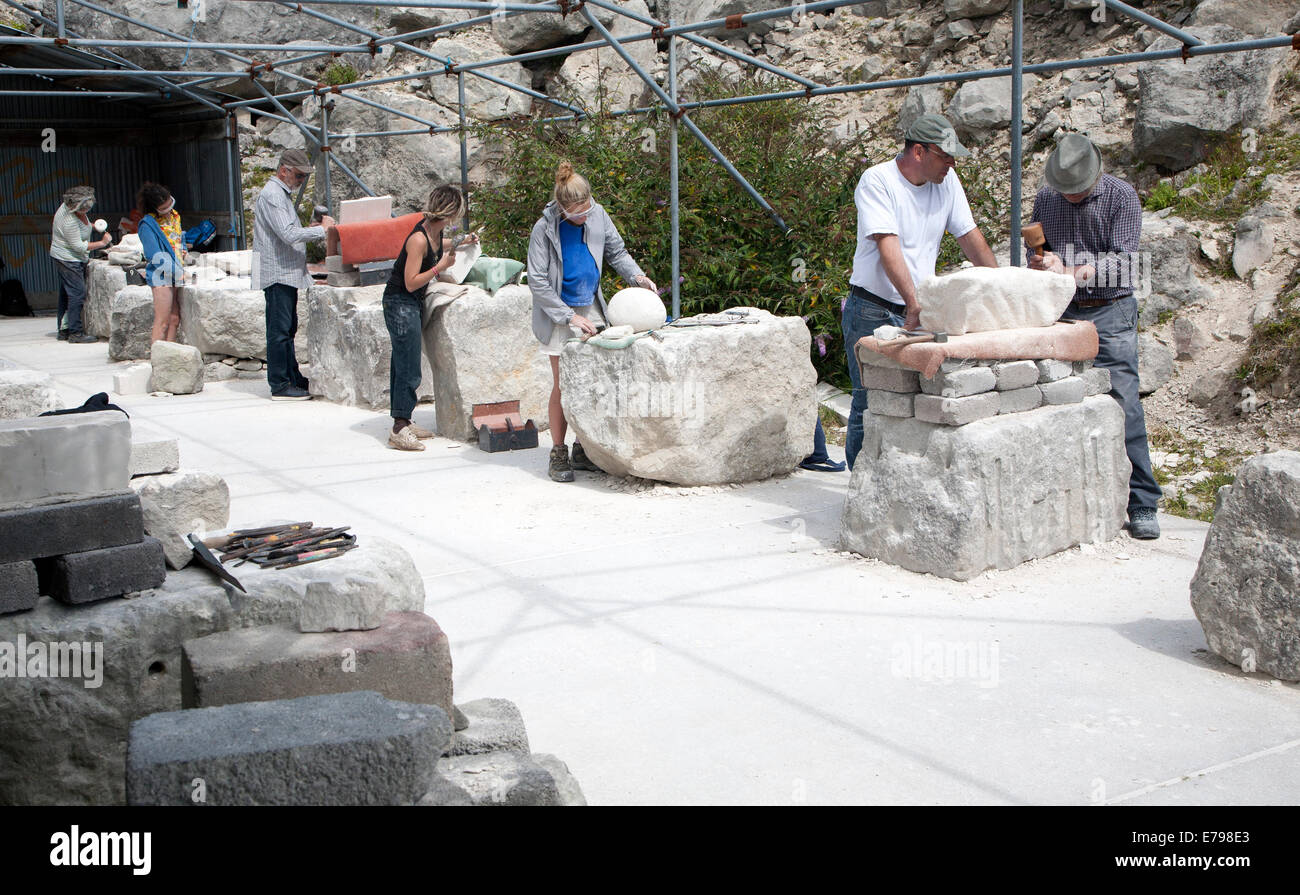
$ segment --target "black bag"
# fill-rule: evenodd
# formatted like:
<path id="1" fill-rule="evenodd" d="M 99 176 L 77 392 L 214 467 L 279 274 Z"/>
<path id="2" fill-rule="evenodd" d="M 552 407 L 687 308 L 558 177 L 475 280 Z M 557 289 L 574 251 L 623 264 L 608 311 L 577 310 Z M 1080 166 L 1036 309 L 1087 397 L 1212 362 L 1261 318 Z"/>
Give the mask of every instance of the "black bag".
<path id="1" fill-rule="evenodd" d="M 48 416 L 114 410 L 121 412 L 129 418 L 129 414 L 120 407 L 109 402 L 107 393 L 100 392 L 90 397 L 80 407 L 44 412 L 39 416 Z"/>
<path id="2" fill-rule="evenodd" d="M 20 281 L 16 279 L 8 279 L 0 283 L 0 315 L 12 317 L 34 317 L 35 315 L 26 298 L 24 289 Z"/>

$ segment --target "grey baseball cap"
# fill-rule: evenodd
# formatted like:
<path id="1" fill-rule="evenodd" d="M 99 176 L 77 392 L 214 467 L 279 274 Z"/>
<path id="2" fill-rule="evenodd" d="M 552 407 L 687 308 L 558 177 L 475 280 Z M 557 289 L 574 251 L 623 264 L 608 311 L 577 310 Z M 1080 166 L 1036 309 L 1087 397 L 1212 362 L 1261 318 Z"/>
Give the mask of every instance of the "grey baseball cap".
<path id="1" fill-rule="evenodd" d="M 917 118 L 907 130 L 904 135 L 905 140 L 914 142 L 937 145 L 942 151 L 954 157 L 970 157 L 970 151 L 960 143 L 953 126 L 945 117 L 935 114 L 926 114 Z"/>
<path id="2" fill-rule="evenodd" d="M 283 152 L 279 160 L 279 166 L 287 167 L 305 174 L 313 174 L 314 168 L 306 152 L 300 149 L 291 149 Z"/>
<path id="3" fill-rule="evenodd" d="M 1078 194 L 1088 192 L 1101 176 L 1103 166 L 1100 152 L 1090 139 L 1081 134 L 1066 134 L 1046 162 L 1044 178 L 1049 187 L 1063 194 Z"/>

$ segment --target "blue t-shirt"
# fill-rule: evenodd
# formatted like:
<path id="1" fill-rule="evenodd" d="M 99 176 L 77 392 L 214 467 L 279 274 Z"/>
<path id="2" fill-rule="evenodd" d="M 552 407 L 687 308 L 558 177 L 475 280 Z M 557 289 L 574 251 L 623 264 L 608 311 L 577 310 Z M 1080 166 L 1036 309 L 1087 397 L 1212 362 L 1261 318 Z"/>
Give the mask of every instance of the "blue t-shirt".
<path id="1" fill-rule="evenodd" d="M 566 221 L 560 221 L 559 230 L 562 253 L 563 275 L 560 298 L 570 307 L 585 307 L 593 304 L 599 280 L 599 272 L 595 262 L 584 241 L 585 226 L 576 226 Z"/>

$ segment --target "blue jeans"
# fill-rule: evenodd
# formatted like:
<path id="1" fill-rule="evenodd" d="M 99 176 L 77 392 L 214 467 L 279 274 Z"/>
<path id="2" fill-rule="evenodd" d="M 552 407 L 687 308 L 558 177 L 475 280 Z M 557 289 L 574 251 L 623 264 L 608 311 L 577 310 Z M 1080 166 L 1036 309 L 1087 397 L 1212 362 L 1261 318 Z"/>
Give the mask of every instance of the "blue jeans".
<path id="1" fill-rule="evenodd" d="M 276 283 L 264 288 L 267 344 L 267 379 L 272 394 L 279 394 L 291 387 L 306 389 L 309 381 L 300 373 L 295 351 L 294 340 L 298 327 L 297 305 L 298 301 L 298 291 L 295 287 L 280 283 Z"/>
<path id="2" fill-rule="evenodd" d="M 850 294 L 844 306 L 841 322 L 852 385 L 852 401 L 847 430 L 845 457 L 851 470 L 862 446 L 864 435 L 864 415 L 868 406 L 866 389 L 861 386 L 859 365 L 854 350 L 859 339 L 872 334 L 877 327 L 884 325 L 903 326 L 905 319 L 902 314 L 893 313 L 875 303 L 857 298 Z"/>
<path id="3" fill-rule="evenodd" d="M 60 281 L 57 316 L 57 328 L 74 334 L 82 332 L 82 311 L 87 290 L 86 279 L 88 264 L 84 262 L 69 262 L 53 258 Z"/>
<path id="4" fill-rule="evenodd" d="M 390 378 L 390 414 L 395 419 L 411 420 L 417 400 L 416 393 L 421 381 L 422 321 L 422 301 L 408 297 L 384 295 L 382 302 L 385 322 L 391 339 Z"/>
<path id="5" fill-rule="evenodd" d="M 1099 349 L 1094 365 L 1109 371 L 1111 380 L 1111 396 L 1120 404 L 1125 416 L 1126 452 L 1132 466 L 1128 511 L 1140 508 L 1155 509 L 1162 492 L 1152 473 L 1145 418 L 1138 391 L 1137 300 L 1131 295 L 1102 306 L 1082 308 L 1072 302 L 1061 319 L 1092 321 L 1098 331 Z"/>

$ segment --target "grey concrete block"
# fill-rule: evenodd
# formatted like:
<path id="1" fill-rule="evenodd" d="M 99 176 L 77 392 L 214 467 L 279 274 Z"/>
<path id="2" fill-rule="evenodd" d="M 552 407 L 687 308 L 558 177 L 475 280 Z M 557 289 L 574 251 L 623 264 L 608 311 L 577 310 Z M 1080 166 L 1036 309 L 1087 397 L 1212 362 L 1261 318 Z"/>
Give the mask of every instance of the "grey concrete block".
<path id="1" fill-rule="evenodd" d="M 38 575 L 33 561 L 27 560 L 0 564 L 0 614 L 29 610 L 36 606 L 39 597 Z"/>
<path id="2" fill-rule="evenodd" d="M 132 477 L 143 475 L 154 475 L 175 472 L 179 467 L 179 453 L 178 442 L 175 438 L 152 441 L 132 441 L 131 446 L 129 472 Z"/>
<path id="3" fill-rule="evenodd" d="M 1090 396 L 1109 393 L 1111 389 L 1110 374 L 1108 370 L 1104 368 L 1092 366 L 1079 377 L 1084 381 L 1086 395 Z"/>
<path id="4" fill-rule="evenodd" d="M 974 421 L 997 415 L 1000 405 L 1000 393 L 991 391 L 971 396 L 954 398 L 926 395 L 918 395 L 915 399 L 915 415 L 918 420 L 950 426 L 962 426 Z"/>
<path id="5" fill-rule="evenodd" d="M 445 758 L 438 764 L 438 773 L 451 783 L 467 791 L 476 806 L 561 806 L 563 801 L 554 777 L 544 768 L 528 756 L 512 752 L 494 752 Z"/>
<path id="6" fill-rule="evenodd" d="M 1041 406 L 1043 402 L 1043 396 L 1040 387 L 1035 385 L 1022 388 L 1000 392 L 1000 399 L 999 414 L 1029 411 Z"/>
<path id="7" fill-rule="evenodd" d="M 502 751 L 529 755 L 530 749 L 527 734 L 521 714 L 515 704 L 507 700 L 487 698 L 464 703 L 458 707 L 464 714 L 469 723 L 467 727 L 454 733 L 447 755 L 452 756 L 478 754 Z"/>
<path id="8" fill-rule="evenodd" d="M 43 502 L 91 497 L 127 489 L 131 426 L 127 417 L 117 410 L 88 413 L 0 421 L 0 509 L 37 504 Z"/>
<path id="9" fill-rule="evenodd" d="M 919 381 L 922 392 L 928 395 L 955 398 L 965 397 L 992 391 L 997 383 L 997 378 L 992 368 L 985 366 L 967 367 L 949 372 L 940 371 L 933 379 L 921 377 Z"/>
<path id="10" fill-rule="evenodd" d="M 165 579 L 166 567 L 161 544 L 154 538 L 146 537 L 142 542 L 43 559 L 37 562 L 41 593 L 68 604 L 88 603 L 159 587 Z"/>
<path id="11" fill-rule="evenodd" d="M 867 400 L 869 412 L 876 414 L 904 418 L 913 416 L 914 411 L 913 407 L 915 395 L 883 390 L 869 389 L 867 393 Z"/>
<path id="12" fill-rule="evenodd" d="M 1073 375 L 1072 363 L 1053 359 L 1042 359 L 1035 362 L 1039 371 L 1038 383 L 1043 383 L 1055 381 Z"/>
<path id="13" fill-rule="evenodd" d="M 1084 543 L 1100 543 L 1118 535 L 1127 504 L 1130 468 L 1125 451 L 1123 413 L 1116 401 L 1101 395 L 1078 404 L 1043 407 L 1032 412 L 1005 414 L 973 426 L 954 428 L 866 415 L 863 446 L 852 475 L 841 525 L 841 541 L 848 550 L 913 570 L 965 581 L 988 568 L 1004 569 Z"/>
<path id="14" fill-rule="evenodd" d="M 373 692 L 352 692 L 155 714 L 131 723 L 127 748 L 127 801 L 135 805 L 192 805 L 199 780 L 206 805 L 413 805 L 434 785 L 439 758 L 451 736 L 451 723 L 439 707 L 391 701 Z"/>
<path id="15" fill-rule="evenodd" d="M 1039 386 L 1045 404 L 1071 404 L 1081 402 L 1085 396 L 1086 388 L 1084 381 L 1081 377 L 1071 376 L 1066 378 L 1044 383 Z"/>
<path id="16" fill-rule="evenodd" d="M 861 371 L 860 381 L 863 388 L 903 393 L 914 393 L 920 391 L 919 372 L 912 370 L 898 369 L 876 366 L 865 366 Z"/>
<path id="17" fill-rule="evenodd" d="M 140 542 L 144 534 L 140 500 L 134 493 L 127 492 L 107 496 L 0 511 L 0 563 L 62 555 Z"/>
<path id="18" fill-rule="evenodd" d="M 271 625 L 227 631 L 183 642 L 182 649 L 182 700 L 185 708 L 204 708 L 229 704 L 363 690 L 376 691 L 390 700 L 437 705 L 449 715 L 453 712 L 452 662 L 447 637 L 435 620 L 419 612 L 394 612 L 386 614 L 381 625 L 374 630 L 303 634 L 290 625 Z"/>
<path id="19" fill-rule="evenodd" d="M 995 364 L 992 368 L 996 378 L 996 390 L 1001 391 L 1010 391 L 1024 388 L 1037 384 L 1039 377 L 1039 371 L 1036 363 L 1031 360 L 1021 360 Z"/>

